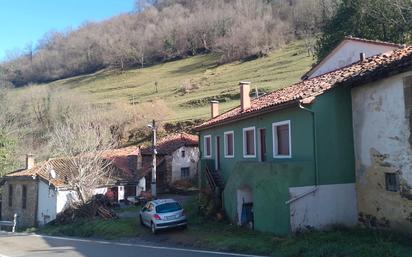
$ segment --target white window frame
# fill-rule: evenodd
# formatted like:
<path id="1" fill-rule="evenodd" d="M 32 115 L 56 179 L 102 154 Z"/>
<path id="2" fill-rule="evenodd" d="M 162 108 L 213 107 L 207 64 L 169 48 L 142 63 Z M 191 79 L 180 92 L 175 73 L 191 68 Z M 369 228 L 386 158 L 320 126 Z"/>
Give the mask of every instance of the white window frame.
<path id="1" fill-rule="evenodd" d="M 204 153 L 204 157 L 207 158 L 211 158 L 212 156 L 212 139 L 211 135 L 205 135 L 204 138 L 204 148 L 203 146 Z M 206 141 L 207 137 L 210 141 L 210 153 L 211 154 L 207 155 L 207 146 Z"/>
<path id="2" fill-rule="evenodd" d="M 225 158 L 234 158 L 234 150 L 235 152 L 234 146 L 234 142 L 235 140 L 234 135 L 234 131 L 232 130 L 233 131 L 228 131 L 224 132 L 224 152 Z M 226 136 L 228 135 L 231 134 L 232 136 L 232 151 L 233 151 L 232 155 L 229 155 L 227 150 L 228 150 L 227 145 L 228 147 L 227 138 Z"/>
<path id="3" fill-rule="evenodd" d="M 256 158 L 256 130 L 255 126 L 253 126 L 251 127 L 243 128 L 243 157 L 246 158 Z M 250 131 L 253 130 L 254 146 L 254 154 L 252 155 L 247 155 L 246 150 L 246 140 L 245 133 L 246 131 Z"/>
<path id="4" fill-rule="evenodd" d="M 291 129 L 290 120 L 285 120 L 287 121 L 276 122 L 272 123 L 272 132 L 273 154 L 273 158 L 279 159 L 286 158 L 292 158 L 292 148 L 291 133 Z M 278 149 L 277 130 L 276 128 L 279 126 L 283 126 L 281 125 L 288 125 L 289 131 L 289 155 L 281 155 L 277 154 Z"/>

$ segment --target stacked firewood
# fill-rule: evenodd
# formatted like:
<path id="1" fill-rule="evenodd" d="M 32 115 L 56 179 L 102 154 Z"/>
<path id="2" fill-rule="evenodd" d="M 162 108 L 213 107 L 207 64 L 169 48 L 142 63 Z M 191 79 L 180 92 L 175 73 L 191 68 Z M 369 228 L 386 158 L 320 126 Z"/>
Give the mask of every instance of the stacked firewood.
<path id="1" fill-rule="evenodd" d="M 56 218 L 55 223 L 60 224 L 66 224 L 71 223 L 79 219 L 86 218 L 94 218 L 99 217 L 105 219 L 112 219 L 117 218 L 116 214 L 111 208 L 112 206 L 110 200 L 106 196 L 102 195 L 95 195 L 88 201 L 84 204 L 77 202 L 72 204 L 66 208 L 62 212 L 58 214 Z"/>

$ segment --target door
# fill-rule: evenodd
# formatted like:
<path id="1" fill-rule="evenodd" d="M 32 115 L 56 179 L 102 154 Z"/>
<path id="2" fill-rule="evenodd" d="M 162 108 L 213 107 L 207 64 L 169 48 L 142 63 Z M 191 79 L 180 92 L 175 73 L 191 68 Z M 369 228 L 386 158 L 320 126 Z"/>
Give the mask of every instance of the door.
<path id="1" fill-rule="evenodd" d="M 218 135 L 216 138 L 216 150 L 215 167 L 216 170 L 220 170 L 220 155 L 221 157 L 220 150 L 220 138 Z"/>
<path id="2" fill-rule="evenodd" d="M 260 150 L 259 159 L 261 162 L 265 162 L 267 159 L 266 142 L 266 129 L 260 129 L 259 132 L 259 140 Z"/>
<path id="3" fill-rule="evenodd" d="M 118 186 L 118 200 L 119 202 L 124 200 L 125 199 L 124 196 L 125 198 L 124 190 L 124 186 Z"/>

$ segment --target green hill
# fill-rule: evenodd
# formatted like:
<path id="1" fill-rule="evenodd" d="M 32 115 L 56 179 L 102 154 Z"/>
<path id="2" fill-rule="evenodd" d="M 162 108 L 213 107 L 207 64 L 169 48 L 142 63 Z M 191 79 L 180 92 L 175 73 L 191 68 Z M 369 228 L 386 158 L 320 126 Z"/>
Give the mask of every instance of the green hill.
<path id="1" fill-rule="evenodd" d="M 219 56 L 210 54 L 191 57 L 186 59 L 169 62 L 141 69 L 133 69 L 121 72 L 113 70 L 104 70 L 93 74 L 75 77 L 57 81 L 48 84 L 46 86 L 63 87 L 89 94 L 95 103 L 108 104 L 115 102 L 125 102 L 137 104 L 162 99 L 171 111 L 163 121 L 183 120 L 197 118 L 206 118 L 209 114 L 209 101 L 215 98 L 220 100 L 222 112 L 239 104 L 238 82 L 244 80 L 252 82 L 252 88 L 257 87 L 260 92 L 265 92 L 286 86 L 298 81 L 301 75 L 307 71 L 313 61 L 307 54 L 302 42 L 295 42 L 271 53 L 266 57 L 253 60 L 222 65 L 218 65 Z"/>

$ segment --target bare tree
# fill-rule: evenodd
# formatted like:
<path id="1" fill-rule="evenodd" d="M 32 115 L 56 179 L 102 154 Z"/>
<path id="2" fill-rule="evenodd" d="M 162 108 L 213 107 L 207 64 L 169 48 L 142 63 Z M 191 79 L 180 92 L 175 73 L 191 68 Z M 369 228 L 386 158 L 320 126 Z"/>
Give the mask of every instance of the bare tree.
<path id="1" fill-rule="evenodd" d="M 104 158 L 104 152 L 115 147 L 116 145 L 111 136 L 106 124 L 102 123 L 98 113 L 89 112 L 89 113 L 75 119 L 69 120 L 63 123 L 56 125 L 51 135 L 50 144 L 50 148 L 53 155 L 65 158 L 70 164 L 76 172 L 70 173 L 66 179 L 68 186 L 76 191 L 81 202 L 85 203 L 92 196 L 93 190 L 99 186 L 107 184 L 111 177 L 113 171 L 110 161 Z"/>
<path id="2" fill-rule="evenodd" d="M 168 60 L 204 52 L 216 52 L 222 54 L 222 61 L 230 61 L 263 54 L 297 37 L 304 38 L 309 51 L 313 44 L 312 38 L 318 33 L 323 21 L 334 13 L 334 3 L 340 0 L 225 0 L 204 0 L 140 0 L 136 2 L 135 12 L 119 15 L 102 22 L 86 23 L 76 30 L 52 31 L 48 33 L 36 44 L 23 50 L 11 53 L 8 60 L 3 65 L 6 78 L 18 87 L 30 82 L 42 83 L 62 78 L 93 72 L 105 67 L 126 68 L 153 64 Z M 393 24 L 401 28 L 408 27 L 408 0 L 394 0 L 392 4 L 395 14 L 400 16 L 403 22 Z M 391 20 L 395 16 L 391 15 L 383 18 Z"/>

